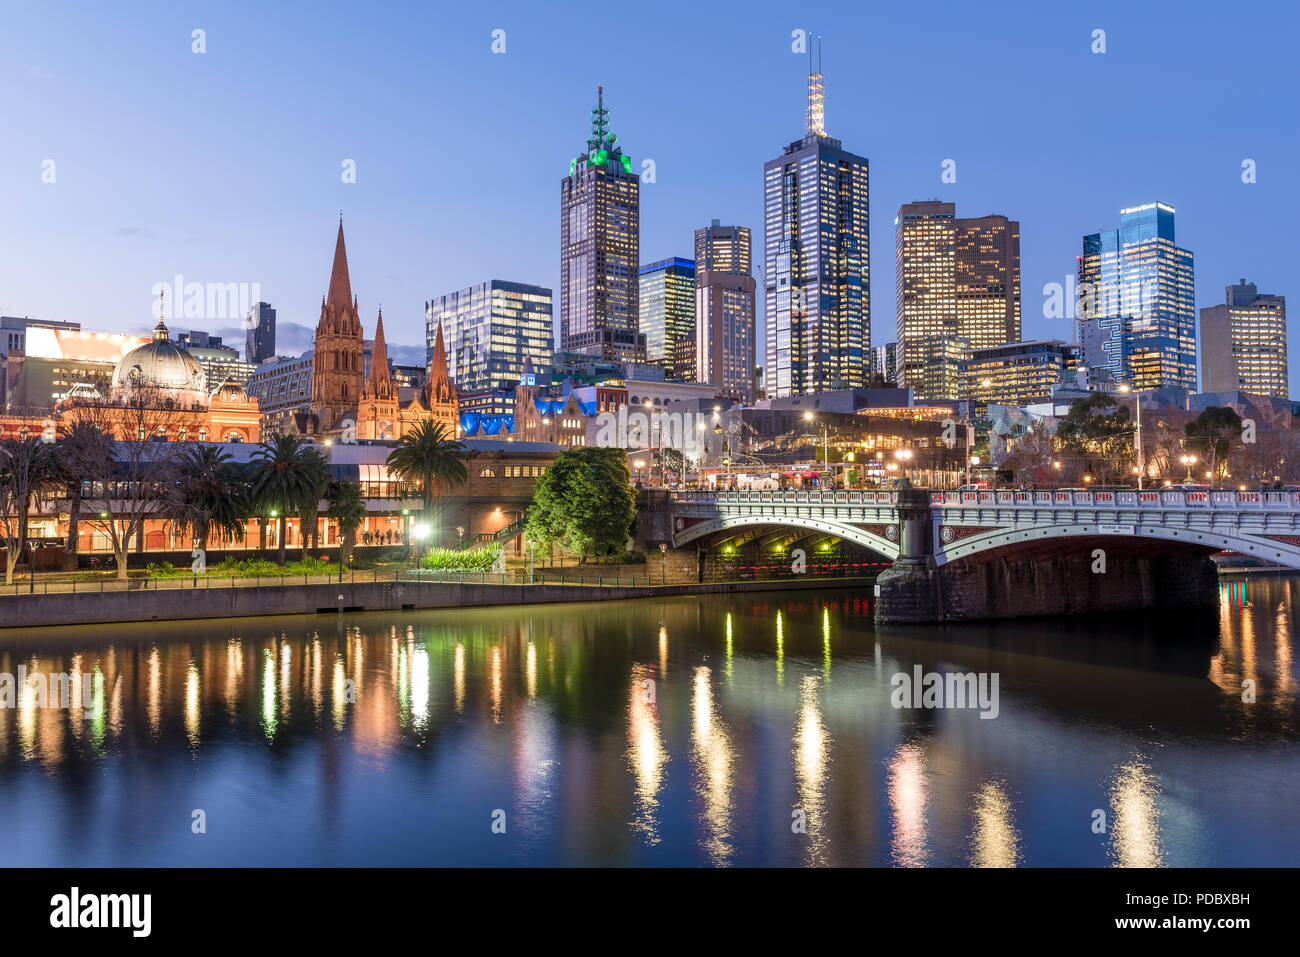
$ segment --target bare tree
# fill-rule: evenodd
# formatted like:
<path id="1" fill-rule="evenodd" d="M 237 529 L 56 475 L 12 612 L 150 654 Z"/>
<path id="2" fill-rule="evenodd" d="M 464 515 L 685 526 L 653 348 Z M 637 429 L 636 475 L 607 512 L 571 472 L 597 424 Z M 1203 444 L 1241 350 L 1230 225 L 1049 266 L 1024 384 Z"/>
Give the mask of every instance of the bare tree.
<path id="1" fill-rule="evenodd" d="M 65 416 L 71 423 L 88 422 L 113 439 L 111 456 L 86 463 L 91 484 L 90 499 L 85 503 L 94 512 L 90 522 L 107 536 L 115 558 L 118 579 L 126 579 L 129 544 L 143 536 L 146 519 L 166 517 L 166 505 L 178 474 L 182 455 L 190 445 L 187 424 L 192 424 L 195 409 L 185 407 L 166 392 L 153 388 L 135 387 L 125 394 L 106 400 L 83 400 L 65 410 Z"/>
<path id="2" fill-rule="evenodd" d="M 15 568 L 27 543 L 28 515 L 33 497 L 56 478 L 56 466 L 52 446 L 39 438 L 29 437 L 22 439 L 7 439 L 0 443 L 0 519 L 3 523 L 7 560 L 5 572 L 6 583 L 12 584 Z"/>

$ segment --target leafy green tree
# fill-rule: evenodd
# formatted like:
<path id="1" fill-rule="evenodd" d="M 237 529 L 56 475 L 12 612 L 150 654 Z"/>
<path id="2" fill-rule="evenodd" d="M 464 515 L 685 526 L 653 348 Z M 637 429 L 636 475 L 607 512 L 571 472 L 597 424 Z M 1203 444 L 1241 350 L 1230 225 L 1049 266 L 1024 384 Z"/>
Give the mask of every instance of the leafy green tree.
<path id="1" fill-rule="evenodd" d="M 1198 453 L 1216 480 L 1222 478 L 1226 471 L 1233 444 L 1241 439 L 1243 428 L 1243 420 L 1237 412 L 1230 407 L 1209 406 L 1196 419 L 1186 424 L 1187 447 Z"/>
<path id="2" fill-rule="evenodd" d="M 584 564 L 588 557 L 615 554 L 622 550 L 635 518 L 635 494 L 632 488 L 626 452 L 616 448 L 581 448 L 563 451 L 539 479 L 534 494 L 534 502 L 527 512 L 525 533 L 530 540 L 546 548 L 558 543 L 578 554 Z"/>
<path id="3" fill-rule="evenodd" d="M 278 435 L 262 443 L 251 459 L 251 497 L 261 512 L 276 510 L 278 520 L 278 561 L 282 566 L 285 562 L 287 514 L 314 513 L 327 488 L 329 477 L 326 459 L 320 450 L 297 436 Z"/>
<path id="4" fill-rule="evenodd" d="M 216 445 L 203 444 L 186 449 L 179 462 L 179 478 L 165 507 L 166 514 L 183 530 L 191 529 L 196 546 L 206 552 L 210 536 L 215 533 L 231 538 L 243 539 L 246 520 L 250 511 L 250 503 L 244 477 L 230 454 Z"/>
<path id="5" fill-rule="evenodd" d="M 433 542 L 439 546 L 442 541 L 442 529 L 434 508 L 435 496 L 440 495 L 450 488 L 464 484 L 467 480 L 466 458 L 467 454 L 465 445 L 452 437 L 443 424 L 428 419 L 418 422 L 415 427 L 400 438 L 386 459 L 387 466 L 404 480 L 421 484 L 425 519 L 434 531 Z"/>
<path id="6" fill-rule="evenodd" d="M 1073 403 L 1058 425 L 1056 436 L 1059 443 L 1080 457 L 1104 484 L 1131 454 L 1134 427 L 1127 408 L 1105 393 L 1096 392 Z"/>
<path id="7" fill-rule="evenodd" d="M 358 482 L 350 481 L 336 481 L 330 483 L 326 496 L 328 506 L 326 515 L 338 522 L 340 531 L 340 563 L 345 565 L 350 563 L 357 530 L 365 519 L 367 514 L 362 488 Z"/>

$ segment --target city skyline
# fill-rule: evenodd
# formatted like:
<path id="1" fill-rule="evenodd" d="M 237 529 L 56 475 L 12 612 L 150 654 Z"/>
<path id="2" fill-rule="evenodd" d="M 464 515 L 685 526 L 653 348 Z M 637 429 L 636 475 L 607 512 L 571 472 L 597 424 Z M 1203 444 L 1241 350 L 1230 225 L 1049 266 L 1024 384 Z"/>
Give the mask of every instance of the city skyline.
<path id="1" fill-rule="evenodd" d="M 401 87 L 403 70 L 385 64 L 345 88 L 301 89 L 322 68 L 303 50 L 338 37 L 336 17 L 305 25 L 273 11 L 254 13 L 234 45 L 222 12 L 201 27 L 174 19 L 130 30 L 138 69 L 121 71 L 105 89 L 87 89 L 95 70 L 115 69 L 125 44 L 124 30 L 92 12 L 61 48 L 41 41 L 20 50 L 0 39 L 9 78 L 20 91 L 13 126 L 16 149 L 0 160 L 13 220 L 23 227 L 5 236 L 6 282 L 0 290 L 0 312 L 136 332 L 151 329 L 152 285 L 178 274 L 200 282 L 256 282 L 277 312 L 282 354 L 293 354 L 295 329 L 313 327 L 320 294 L 321 231 L 342 205 L 353 241 L 354 277 L 363 317 L 385 308 L 390 349 L 421 350 L 424 301 L 492 274 L 559 290 L 553 195 L 598 83 L 604 83 L 630 156 L 654 161 L 654 182 L 642 180 L 642 263 L 687 254 L 693 229 L 715 217 L 762 232 L 761 165 L 777 145 L 797 137 L 805 123 L 807 58 L 792 51 L 791 30 L 818 31 L 817 22 L 789 23 L 768 4 L 729 35 L 728 52 L 755 62 L 750 82 L 691 76 L 704 94 L 728 103 L 724 149 L 697 147 L 719 123 L 714 111 L 663 110 L 664 87 L 654 78 L 665 57 L 705 56 L 661 25 L 637 25 L 661 42 L 629 50 L 614 68 L 567 61 L 564 51 L 632 29 L 603 13 L 560 34 L 531 10 L 504 13 L 489 23 L 455 12 L 442 28 L 438 85 L 427 101 L 449 127 L 489 111 L 515 146 L 482 153 L 484 190 L 444 188 L 438 178 L 452 160 L 422 152 L 403 96 L 371 117 L 365 108 Z M 1196 251 L 1197 308 L 1214 304 L 1206 295 L 1245 275 L 1284 296 L 1292 240 L 1281 224 L 1296 204 L 1279 172 L 1296 134 L 1265 120 L 1281 104 L 1268 79 L 1273 59 L 1263 55 L 1250 83 L 1254 98 L 1236 95 L 1233 76 L 1196 62 L 1214 43 L 1215 12 L 1182 26 L 1148 12 L 1101 6 L 1088 22 L 1034 10 L 994 28 L 955 8 L 939 25 L 900 11 L 878 37 L 858 11 L 824 17 L 823 41 L 827 126 L 847 147 L 871 161 L 878 252 L 891 208 L 931 194 L 973 213 L 1001 213 L 1022 223 L 1023 339 L 1073 338 L 1069 318 L 1045 318 L 1043 286 L 1072 276 L 1079 236 L 1113 220 L 1117 210 L 1158 195 L 1179 209 L 1179 243 Z M 1087 81 L 1099 96 L 1154 68 L 1184 78 L 1176 94 L 1155 92 L 1107 120 L 1123 135 L 1091 138 L 1059 103 L 1048 129 L 1003 126 L 991 133 L 959 114 L 936 132 L 923 116 L 940 95 L 960 105 L 976 98 L 953 80 L 998 36 L 1036 80 L 1017 87 L 1026 109 L 1041 108 Z M 267 116 L 286 115 L 284 151 L 197 150 L 234 128 L 250 88 Z M 934 39 L 950 57 L 892 102 L 888 70 L 902 62 L 886 41 L 901 35 Z M 893 263 L 875 256 L 872 341 L 892 341 Z M 349 38 L 363 57 L 392 45 L 391 31 L 370 23 Z M 1141 119 L 1152 106 L 1196 122 L 1197 131 L 1146 128 Z M 156 117 L 187 117 L 177 98 L 204 105 L 191 138 Z M 268 44 L 277 44 L 276 69 L 245 78 L 227 71 L 265 60 Z M 233 341 L 240 322 L 205 318 L 192 324 Z M 398 42 L 393 59 L 408 68 L 419 51 Z M 23 36 L 28 10 L 10 14 L 11 36 Z M 1107 52 L 1092 53 L 1092 29 L 1106 28 Z M 290 138 L 330 117 L 330 134 Z M 493 28 L 505 29 L 505 55 L 491 53 Z M 549 83 L 524 82 L 540 62 L 548 64 Z M 205 53 L 193 53 L 192 29 L 205 29 Z M 55 160 L 56 182 L 41 183 L 44 160 Z M 341 164 L 356 162 L 356 183 L 342 183 Z M 1238 133 L 1227 142 L 1213 134 L 1230 119 Z M 1256 162 L 1258 182 L 1242 182 L 1245 160 Z M 1157 26 L 1170 41 L 1156 49 L 1146 41 Z M 947 159 L 954 163 L 956 183 L 942 182 Z M 511 229 L 500 229 L 503 211 L 512 210 Z M 29 106 L 39 92 L 45 116 Z M 759 342 L 766 327 L 759 303 Z"/>

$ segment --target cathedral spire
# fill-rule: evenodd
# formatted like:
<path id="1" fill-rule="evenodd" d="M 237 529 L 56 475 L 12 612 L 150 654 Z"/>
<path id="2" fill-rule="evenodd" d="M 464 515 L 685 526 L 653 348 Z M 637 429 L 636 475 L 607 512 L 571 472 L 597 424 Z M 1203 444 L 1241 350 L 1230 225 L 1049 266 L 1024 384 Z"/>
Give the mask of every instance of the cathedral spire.
<path id="1" fill-rule="evenodd" d="M 367 391 L 371 397 L 387 398 L 391 394 L 392 388 L 388 365 L 388 359 L 382 321 L 382 309 L 379 309 L 367 383 Z"/>
<path id="2" fill-rule="evenodd" d="M 353 295 L 351 291 L 342 220 L 340 219 L 332 268 L 326 300 L 328 305 L 344 312 L 354 305 Z"/>

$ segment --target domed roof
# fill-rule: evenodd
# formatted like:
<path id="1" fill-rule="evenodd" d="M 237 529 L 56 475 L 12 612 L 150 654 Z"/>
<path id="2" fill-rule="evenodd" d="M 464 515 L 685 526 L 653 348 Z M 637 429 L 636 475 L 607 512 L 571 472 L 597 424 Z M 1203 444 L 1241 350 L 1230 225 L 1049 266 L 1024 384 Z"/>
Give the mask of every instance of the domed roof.
<path id="1" fill-rule="evenodd" d="M 248 402 L 248 396 L 245 390 L 239 384 L 232 380 L 227 379 L 216 390 L 215 397 L 223 401 L 232 402 Z"/>
<path id="2" fill-rule="evenodd" d="M 194 357 L 170 341 L 168 331 L 161 319 L 154 330 L 152 341 L 136 348 L 125 355 L 115 369 L 112 381 L 113 388 L 149 388 L 175 393 L 188 393 L 187 398 L 196 398 L 206 395 L 206 373 Z"/>

